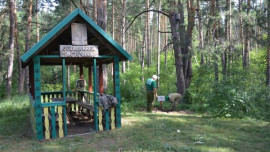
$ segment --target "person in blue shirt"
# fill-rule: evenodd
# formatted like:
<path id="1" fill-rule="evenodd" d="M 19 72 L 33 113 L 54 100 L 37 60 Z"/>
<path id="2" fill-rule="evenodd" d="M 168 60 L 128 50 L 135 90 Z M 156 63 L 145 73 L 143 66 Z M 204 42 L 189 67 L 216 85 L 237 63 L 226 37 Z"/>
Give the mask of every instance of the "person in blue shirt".
<path id="1" fill-rule="evenodd" d="M 157 96 L 157 90 L 156 81 L 158 77 L 155 75 L 153 75 L 152 78 L 148 78 L 146 81 L 145 86 L 146 86 L 147 100 L 147 112 L 152 112 L 154 104 L 154 101 Z"/>

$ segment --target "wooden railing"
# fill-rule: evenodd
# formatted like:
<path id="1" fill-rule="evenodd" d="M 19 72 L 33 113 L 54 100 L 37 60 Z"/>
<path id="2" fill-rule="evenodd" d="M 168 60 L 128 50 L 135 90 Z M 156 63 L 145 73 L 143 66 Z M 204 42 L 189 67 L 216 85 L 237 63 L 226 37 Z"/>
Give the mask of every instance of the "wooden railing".
<path id="1" fill-rule="evenodd" d="M 52 102 L 51 98 L 59 98 L 63 97 L 63 92 L 59 91 L 57 92 L 42 92 L 41 95 L 42 118 L 43 132 L 43 137 L 46 139 L 57 138 L 57 137 L 61 138 L 67 135 L 67 128 L 66 117 L 67 109 L 66 107 L 71 105 L 68 105 L 64 102 Z M 115 107 L 111 108 L 112 109 L 103 110 L 102 107 L 99 107 L 93 112 L 97 114 L 97 117 L 93 118 L 98 120 L 98 131 L 108 130 L 111 129 L 115 129 Z M 74 92 L 70 91 L 66 91 L 66 97 L 71 97 L 77 100 L 82 101 L 89 105 L 94 106 L 94 94 L 90 92 L 86 91 L 78 91 Z M 30 116 L 31 124 L 33 132 L 36 137 L 37 131 L 35 101 L 30 94 Z M 72 111 L 79 112 L 80 109 L 78 104 L 72 104 Z M 99 96 L 99 94 L 96 95 Z"/>

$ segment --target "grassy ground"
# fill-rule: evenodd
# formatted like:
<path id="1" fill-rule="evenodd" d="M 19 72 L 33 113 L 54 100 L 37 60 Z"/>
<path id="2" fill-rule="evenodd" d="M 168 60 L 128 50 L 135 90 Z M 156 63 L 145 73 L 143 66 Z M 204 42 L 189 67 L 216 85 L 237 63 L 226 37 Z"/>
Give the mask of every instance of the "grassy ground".
<path id="1" fill-rule="evenodd" d="M 239 151 L 247 152 L 262 151 L 269 151 L 270 147 L 270 126 L 269 122 L 247 119 L 222 119 L 205 117 L 195 114 L 163 113 L 149 113 L 137 111 L 131 112 L 123 112 L 122 117 L 122 128 L 118 130 L 95 133 L 89 135 L 58 139 L 40 142 L 34 140 L 31 133 L 28 123 L 28 97 L 18 97 L 11 100 L 0 100 L 0 151 L 55 151 L 105 151 L 149 151 L 185 151 L 189 152 L 212 151 L 228 152 Z"/>

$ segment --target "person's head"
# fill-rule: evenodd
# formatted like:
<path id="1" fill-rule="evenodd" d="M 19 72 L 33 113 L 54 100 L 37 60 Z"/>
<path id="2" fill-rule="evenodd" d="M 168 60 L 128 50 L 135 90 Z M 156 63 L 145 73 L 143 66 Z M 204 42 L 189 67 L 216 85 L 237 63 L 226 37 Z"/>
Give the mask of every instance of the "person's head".
<path id="1" fill-rule="evenodd" d="M 154 75 L 152 76 L 153 80 L 157 80 L 158 79 L 157 75 Z"/>

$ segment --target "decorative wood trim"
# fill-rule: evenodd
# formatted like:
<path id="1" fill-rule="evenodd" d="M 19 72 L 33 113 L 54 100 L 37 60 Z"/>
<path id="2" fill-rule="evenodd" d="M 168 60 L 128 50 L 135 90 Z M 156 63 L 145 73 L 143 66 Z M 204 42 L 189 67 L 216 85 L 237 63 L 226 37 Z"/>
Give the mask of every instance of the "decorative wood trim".
<path id="1" fill-rule="evenodd" d="M 37 139 L 39 140 L 43 140 L 44 136 L 43 135 L 43 128 L 42 113 L 41 96 L 41 84 L 40 80 L 41 76 L 40 67 L 40 58 L 36 56 L 34 58 L 34 73 L 35 93 L 35 109 L 36 121 Z"/>

